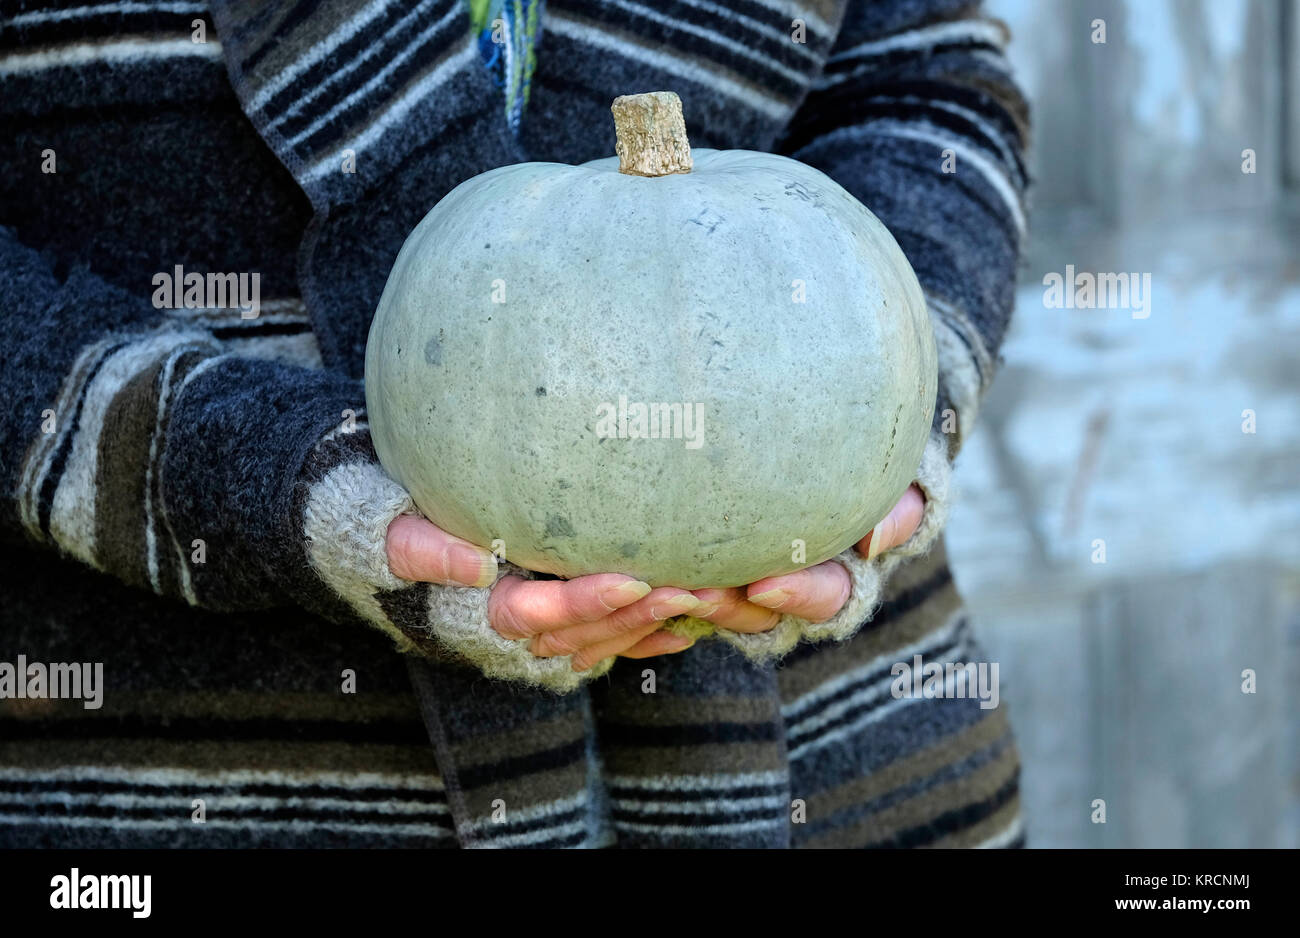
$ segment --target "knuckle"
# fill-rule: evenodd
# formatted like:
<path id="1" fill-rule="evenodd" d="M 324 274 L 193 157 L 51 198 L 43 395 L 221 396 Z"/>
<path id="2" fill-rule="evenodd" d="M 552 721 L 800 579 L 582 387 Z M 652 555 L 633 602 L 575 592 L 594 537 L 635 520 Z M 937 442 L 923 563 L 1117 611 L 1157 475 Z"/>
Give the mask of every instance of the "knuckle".
<path id="1" fill-rule="evenodd" d="M 542 633 L 539 639 L 539 648 L 549 656 L 564 656 L 573 654 L 580 651 L 581 647 L 579 643 L 570 637 L 552 632 Z"/>
<path id="2" fill-rule="evenodd" d="M 622 616 L 612 616 L 606 620 L 610 627 L 611 636 L 619 636 L 642 629 L 647 625 L 656 621 L 650 609 L 646 609 L 635 613 Z"/>
<path id="3" fill-rule="evenodd" d="M 513 601 L 513 597 L 518 594 L 508 594 L 499 602 L 493 603 L 495 596 L 490 597 L 489 603 L 490 617 L 494 628 L 504 637 L 511 639 L 519 639 L 531 637 L 533 633 L 519 613 Z"/>
<path id="4" fill-rule="evenodd" d="M 415 531 L 414 526 L 399 519 L 389 527 L 386 538 L 386 551 L 390 569 L 394 575 L 404 579 L 413 580 L 418 579 L 412 563 L 413 558 Z"/>
<path id="5" fill-rule="evenodd" d="M 747 607 L 751 605 L 746 599 L 740 599 L 728 597 L 721 600 L 717 609 L 707 617 L 710 622 L 721 623 L 735 619 L 739 615 L 743 614 Z"/>
<path id="6" fill-rule="evenodd" d="M 558 614 L 567 624 L 591 619 L 592 615 L 587 610 L 592 605 L 597 605 L 594 589 L 588 584 L 565 583 L 560 589 L 558 607 Z"/>
<path id="7" fill-rule="evenodd" d="M 803 616 L 809 621 L 815 623 L 823 622 L 837 614 L 847 602 L 851 595 L 852 589 L 852 584 L 847 574 L 837 574 L 833 580 L 829 581 L 821 591 L 816 602 L 812 604 L 810 614 Z"/>
<path id="8" fill-rule="evenodd" d="M 650 604 L 643 601 L 633 606 L 624 608 L 609 614 L 598 620 L 608 631 L 612 636 L 647 624 L 654 621 Z"/>
<path id="9" fill-rule="evenodd" d="M 461 585 L 455 574 L 457 551 L 457 544 L 449 539 L 442 543 L 437 551 L 431 552 L 430 563 L 432 574 L 441 582 Z"/>
<path id="10" fill-rule="evenodd" d="M 846 574 L 839 578 L 839 588 L 836 593 L 832 614 L 839 611 L 850 599 L 852 592 L 852 581 Z"/>
<path id="11" fill-rule="evenodd" d="M 765 610 L 763 615 L 749 622 L 743 630 L 747 632 L 766 632 L 776 627 L 782 618 L 782 613 L 775 611 Z"/>

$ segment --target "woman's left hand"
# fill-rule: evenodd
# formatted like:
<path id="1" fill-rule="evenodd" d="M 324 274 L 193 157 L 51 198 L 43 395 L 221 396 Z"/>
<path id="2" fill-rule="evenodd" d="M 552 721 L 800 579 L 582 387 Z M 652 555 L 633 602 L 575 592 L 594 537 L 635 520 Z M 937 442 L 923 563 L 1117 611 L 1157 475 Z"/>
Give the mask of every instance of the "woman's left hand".
<path id="1" fill-rule="evenodd" d="M 849 598 L 851 589 L 850 575 L 840 563 L 829 561 L 782 576 L 766 578 L 746 586 L 728 589 L 700 589 L 692 592 L 702 601 L 717 605 L 717 609 L 704 616 L 697 616 L 722 628 L 738 632 L 753 633 L 771 630 L 787 614 L 813 622 L 822 622 L 834 616 Z M 887 516 L 854 547 L 868 560 L 907 541 L 920 525 L 925 502 L 924 496 L 917 484 L 912 484 Z"/>

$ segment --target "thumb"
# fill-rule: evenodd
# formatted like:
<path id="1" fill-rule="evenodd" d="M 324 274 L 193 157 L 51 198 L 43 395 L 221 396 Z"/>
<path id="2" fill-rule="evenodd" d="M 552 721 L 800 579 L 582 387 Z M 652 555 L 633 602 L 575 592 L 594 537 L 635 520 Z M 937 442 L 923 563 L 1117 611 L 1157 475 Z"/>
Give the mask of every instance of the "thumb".
<path id="1" fill-rule="evenodd" d="M 919 487 L 914 482 L 890 511 L 857 546 L 857 550 L 869 560 L 894 547 L 900 546 L 908 540 L 919 526 L 924 512 L 925 498 Z"/>
<path id="2" fill-rule="evenodd" d="M 495 555 L 460 538 L 452 536 L 425 519 L 411 515 L 400 515 L 388 526 L 386 542 L 389 565 L 393 574 L 403 579 L 458 586 L 485 587 L 495 582 L 497 571 Z"/>

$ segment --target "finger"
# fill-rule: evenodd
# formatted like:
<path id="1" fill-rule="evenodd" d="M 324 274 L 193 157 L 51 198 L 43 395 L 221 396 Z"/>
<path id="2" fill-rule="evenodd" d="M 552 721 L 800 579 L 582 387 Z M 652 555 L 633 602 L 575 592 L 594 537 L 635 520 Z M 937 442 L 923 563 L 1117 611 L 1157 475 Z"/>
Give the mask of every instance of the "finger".
<path id="1" fill-rule="evenodd" d="M 801 618 L 811 622 L 821 622 L 834 616 L 849 598 L 853 586 L 846 568 L 834 561 L 827 561 L 787 575 L 761 580 L 748 586 L 748 601 L 753 604 Z"/>
<path id="2" fill-rule="evenodd" d="M 694 645 L 694 639 L 672 633 L 661 627 L 629 648 L 620 653 L 621 657 L 640 659 L 675 653 L 686 650 Z"/>
<path id="3" fill-rule="evenodd" d="M 514 639 L 530 637 L 549 630 L 566 627 L 578 623 L 599 621 L 647 596 L 652 591 L 648 584 L 620 574 L 595 574 L 568 581 L 556 580 L 534 581 L 516 577 L 505 578 L 494 590 L 489 600 L 489 620 L 503 637 Z"/>
<path id="4" fill-rule="evenodd" d="M 857 544 L 857 550 L 870 560 L 887 550 L 905 543 L 919 527 L 924 510 L 925 498 L 919 487 L 914 482 L 905 492 L 887 516 L 861 541 Z"/>
<path id="5" fill-rule="evenodd" d="M 632 647 L 646 637 L 662 627 L 661 621 L 653 621 L 648 624 L 605 641 L 589 645 L 574 654 L 571 660 L 572 669 L 576 672 L 585 671 L 607 658 L 615 656 Z"/>
<path id="6" fill-rule="evenodd" d="M 484 587 L 492 585 L 496 578 L 497 570 L 496 558 L 492 553 L 445 532 L 425 519 L 411 515 L 402 515 L 392 521 L 387 529 L 386 548 L 389 566 L 395 576 L 407 580 L 431 582 L 446 585 Z"/>
<path id="7" fill-rule="evenodd" d="M 717 606 L 712 612 L 706 609 L 691 614 L 731 631 L 750 633 L 768 631 L 779 623 L 782 613 L 749 603 L 744 588 L 730 589 L 703 589 L 694 591 L 696 596 L 705 602 Z"/>
<path id="8" fill-rule="evenodd" d="M 691 614 L 702 605 L 691 593 L 671 587 L 663 587 L 653 591 L 633 605 L 610 614 L 596 622 L 568 626 L 544 632 L 536 636 L 530 644 L 530 650 L 539 657 L 570 655 L 591 645 L 605 643 L 624 635 L 639 631 L 647 625 L 660 624 L 666 619 L 685 614 Z"/>

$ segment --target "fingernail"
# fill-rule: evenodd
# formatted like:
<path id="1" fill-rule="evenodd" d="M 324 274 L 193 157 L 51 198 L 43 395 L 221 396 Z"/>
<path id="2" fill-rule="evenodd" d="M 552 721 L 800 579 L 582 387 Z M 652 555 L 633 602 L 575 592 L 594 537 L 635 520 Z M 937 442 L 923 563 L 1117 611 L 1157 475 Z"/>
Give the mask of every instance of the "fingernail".
<path id="1" fill-rule="evenodd" d="M 632 580 L 603 590 L 600 595 L 601 601 L 612 609 L 621 608 L 646 596 L 652 590 L 648 583 L 637 580 Z"/>
<path id="2" fill-rule="evenodd" d="M 705 603 L 698 608 L 692 611 L 692 615 L 698 618 L 705 618 L 714 613 L 720 608 L 720 604 L 714 603 Z"/>
<path id="3" fill-rule="evenodd" d="M 779 588 L 775 588 L 749 597 L 750 602 L 769 608 L 775 609 L 781 606 L 789 600 L 791 594 L 787 591 Z"/>
<path id="4" fill-rule="evenodd" d="M 867 559 L 872 560 L 886 549 L 887 538 L 886 530 L 891 538 L 894 525 L 892 516 L 888 516 L 874 527 L 870 538 Z"/>
<path id="5" fill-rule="evenodd" d="M 651 612 L 653 619 L 661 620 L 696 611 L 702 604 L 699 599 L 689 594 L 684 594 L 664 601 L 653 606 Z"/>
<path id="6" fill-rule="evenodd" d="M 495 582 L 497 575 L 497 561 L 495 555 L 490 552 L 483 551 L 466 546 L 456 548 L 466 557 L 472 555 L 479 568 L 477 578 L 472 582 L 465 585 L 475 587 L 485 587 L 490 586 Z M 467 562 L 464 566 L 470 566 Z"/>
<path id="7" fill-rule="evenodd" d="M 693 646 L 696 640 L 692 638 L 677 636 L 675 641 L 671 642 L 668 650 L 673 651 L 681 651 Z"/>

